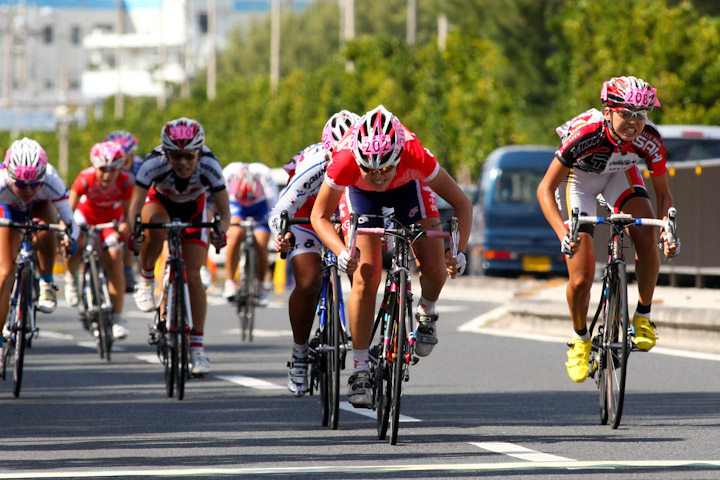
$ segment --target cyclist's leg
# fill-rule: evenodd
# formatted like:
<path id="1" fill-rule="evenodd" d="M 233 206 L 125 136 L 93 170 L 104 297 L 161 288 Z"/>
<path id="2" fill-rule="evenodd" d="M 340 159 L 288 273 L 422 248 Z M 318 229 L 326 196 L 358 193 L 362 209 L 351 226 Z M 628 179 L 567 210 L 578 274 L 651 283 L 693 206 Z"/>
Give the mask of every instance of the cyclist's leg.
<path id="1" fill-rule="evenodd" d="M 155 265 L 159 256 L 161 255 L 167 233 L 167 229 L 147 229 L 145 232 L 145 243 L 142 248 L 141 253 L 141 278 L 136 291 L 133 296 L 139 309 L 143 311 L 152 311 L 155 307 L 154 291 L 155 287 Z M 149 201 L 144 204 L 141 213 L 143 223 L 156 223 L 168 222 L 170 218 L 167 208 L 160 201 Z"/>
<path id="2" fill-rule="evenodd" d="M 14 282 L 14 277 L 16 269 L 15 260 L 20 246 L 21 238 L 21 234 L 17 230 L 10 228 L 0 228 L 0 330 L 4 325 L 9 309 L 9 304 L 10 296 Z M 12 218 L 12 217 L 6 206 L 0 203 L 0 218 Z"/>
<path id="3" fill-rule="evenodd" d="M 57 240 L 56 233 L 52 231 L 41 231 L 36 233 L 36 246 L 38 257 L 40 277 L 40 289 L 37 309 L 45 313 L 50 313 L 54 311 L 57 305 L 56 292 L 54 286 L 54 277 L 53 273 L 57 249 Z M 30 215 L 34 218 L 38 218 L 47 223 L 57 223 L 59 217 L 57 211 L 50 201 L 44 200 L 33 205 Z"/>
<path id="4" fill-rule="evenodd" d="M 78 305 L 79 301 L 79 294 L 77 285 L 76 274 L 82 258 L 82 254 L 85 247 L 86 235 L 81 229 L 76 244 L 76 252 L 72 254 L 64 259 L 66 269 L 65 276 L 65 298 L 68 304 L 72 306 Z M 74 218 L 78 228 L 88 223 L 80 209 L 76 209 L 74 213 Z"/>
<path id="5" fill-rule="evenodd" d="M 240 248 L 245 236 L 244 228 L 237 226 L 230 226 L 226 233 L 226 245 L 225 249 L 226 255 L 225 263 L 226 275 L 225 287 L 223 291 L 223 297 L 232 300 L 237 292 L 237 286 L 235 282 L 240 256 Z M 230 224 L 236 224 L 242 221 L 242 208 L 238 203 L 230 200 L 231 219 Z"/>
<path id="6" fill-rule="evenodd" d="M 190 340 L 190 352 L 192 367 L 192 374 L 197 375 L 204 375 L 210 372 L 210 365 L 204 350 L 204 334 L 207 306 L 207 296 L 200 273 L 201 267 L 206 264 L 208 251 L 207 244 L 192 240 L 185 240 L 183 244 L 183 257 L 185 265 L 193 328 Z"/>
<path id="7" fill-rule="evenodd" d="M 259 305 L 263 306 L 267 303 L 266 294 L 264 287 L 265 280 L 268 269 L 268 243 L 270 236 L 270 232 L 267 226 L 260 226 L 254 230 L 256 255 L 257 261 L 257 275 L 258 295 Z"/>
<path id="8" fill-rule="evenodd" d="M 107 248 L 99 248 L 101 264 L 108 280 L 108 288 L 113 309 L 113 338 L 120 339 L 126 338 L 129 332 L 126 323 L 122 317 L 124 302 L 124 295 L 126 291 L 124 264 L 123 260 L 124 256 L 124 248 L 118 244 L 119 239 L 113 229 L 107 229 L 103 234 L 104 242 Z"/>

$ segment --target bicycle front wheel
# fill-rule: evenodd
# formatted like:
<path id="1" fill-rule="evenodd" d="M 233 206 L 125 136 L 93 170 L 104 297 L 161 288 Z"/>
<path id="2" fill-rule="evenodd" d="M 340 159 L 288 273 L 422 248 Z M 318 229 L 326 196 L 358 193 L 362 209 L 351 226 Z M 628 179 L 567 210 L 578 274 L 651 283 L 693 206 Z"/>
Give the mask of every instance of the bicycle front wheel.
<path id="1" fill-rule="evenodd" d="M 608 312 L 604 333 L 605 356 L 604 361 L 605 371 L 604 382 L 608 419 L 612 428 L 616 429 L 620 423 L 623 408 L 628 356 L 629 352 L 628 343 L 628 332 L 629 324 L 627 298 L 627 285 L 625 264 L 619 263 L 613 271 L 611 279 Z"/>
<path id="2" fill-rule="evenodd" d="M 13 385 L 13 395 L 17 398 L 20 393 L 22 384 L 25 352 L 28 342 L 28 337 L 32 323 L 30 317 L 33 313 L 31 296 L 32 288 L 32 278 L 26 268 L 22 268 L 18 281 L 21 289 L 19 297 L 19 304 L 16 309 L 15 313 L 16 317 L 14 323 L 15 329 L 13 333 L 15 346 Z"/>
<path id="3" fill-rule="evenodd" d="M 409 359 L 409 346 L 407 340 L 406 320 L 407 310 L 407 279 L 405 271 L 399 272 L 398 301 L 395 319 L 396 325 L 396 330 L 394 356 L 392 364 L 392 391 L 390 425 L 391 429 L 390 444 L 395 445 L 397 441 L 400 416 L 400 411 L 402 391 L 402 385 Z"/>
<path id="4" fill-rule="evenodd" d="M 326 324 L 328 347 L 327 361 L 328 373 L 328 387 L 329 399 L 330 427 L 334 430 L 338 429 L 339 415 L 340 381 L 340 372 L 341 368 L 340 357 L 340 319 L 338 291 L 340 281 L 335 267 L 330 267 L 330 279 L 328 297 L 328 313 Z"/>
<path id="5" fill-rule="evenodd" d="M 174 301 L 174 316 L 173 321 L 175 341 L 174 341 L 177 358 L 176 381 L 178 401 L 184 398 L 185 381 L 189 376 L 189 355 L 187 315 L 185 300 L 185 283 L 183 275 L 184 267 L 175 272 Z"/>

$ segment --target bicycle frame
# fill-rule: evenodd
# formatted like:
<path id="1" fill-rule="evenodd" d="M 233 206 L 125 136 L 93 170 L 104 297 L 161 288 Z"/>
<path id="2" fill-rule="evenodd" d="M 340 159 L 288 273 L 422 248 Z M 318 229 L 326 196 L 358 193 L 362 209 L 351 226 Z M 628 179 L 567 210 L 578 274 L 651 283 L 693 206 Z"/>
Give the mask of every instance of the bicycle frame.
<path id="1" fill-rule="evenodd" d="M 258 290 L 257 269 L 257 261 L 255 245 L 254 229 L 258 224 L 253 217 L 249 217 L 231 226 L 239 226 L 245 229 L 245 238 L 242 249 L 242 262 L 238 262 L 238 270 L 242 266 L 241 274 L 239 271 L 240 285 L 236 294 L 235 299 L 240 326 L 241 336 L 242 340 L 253 341 L 253 333 L 255 318 L 256 298 Z"/>

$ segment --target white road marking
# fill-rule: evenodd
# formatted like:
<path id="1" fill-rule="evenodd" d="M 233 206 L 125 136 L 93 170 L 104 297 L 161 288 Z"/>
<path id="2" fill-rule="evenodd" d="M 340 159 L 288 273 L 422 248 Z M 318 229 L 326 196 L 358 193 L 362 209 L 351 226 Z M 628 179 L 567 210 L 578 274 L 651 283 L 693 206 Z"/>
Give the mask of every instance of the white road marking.
<path id="1" fill-rule="evenodd" d="M 273 330 L 253 329 L 253 337 L 269 337 L 288 336 L 292 336 L 292 330 Z M 226 334 L 239 335 L 241 333 L 239 328 L 234 328 L 225 331 Z"/>
<path id="2" fill-rule="evenodd" d="M 221 376 L 217 376 L 217 378 L 242 386 L 262 390 L 266 390 L 285 389 L 285 387 L 260 379 L 239 375 L 227 376 L 223 375 Z"/>
<path id="3" fill-rule="evenodd" d="M 136 356 L 136 358 L 142 361 L 153 364 L 161 364 L 159 357 L 155 354 L 148 354 L 146 355 L 140 355 Z"/>
<path id="4" fill-rule="evenodd" d="M 349 402 L 340 402 L 339 408 L 346 411 L 364 416 L 375 419 L 377 418 L 377 414 L 375 410 L 360 408 L 356 408 L 352 406 Z M 400 414 L 399 422 L 421 422 L 421 420 L 406 415 Z"/>
<path id="5" fill-rule="evenodd" d="M 646 471 L 652 469 L 665 470 L 669 468 L 682 469 L 687 472 L 697 472 L 697 468 L 710 469 L 720 469 L 720 460 L 651 460 L 649 461 L 585 461 L 471 463 L 445 464 L 348 465 L 293 467 L 281 467 L 251 466 L 235 468 L 210 467 L 196 468 L 128 469 L 101 469 L 97 470 L 8 472 L 0 474 L 0 479 L 19 479 L 36 478 L 47 479 L 70 478 L 137 477 L 162 477 L 185 476 L 190 477 L 230 475 L 246 475 L 254 477 L 262 475 L 304 475 L 333 473 L 360 474 L 366 476 L 370 473 L 463 471 L 461 472 L 523 472 L 556 470 L 561 471 L 592 470 L 612 468 L 625 470 L 630 473 L 635 469 L 641 469 L 644 476 L 653 476 Z"/>
<path id="6" fill-rule="evenodd" d="M 532 450 L 515 444 L 504 442 L 471 442 L 470 444 L 489 451 L 513 457 L 532 462 L 575 462 L 575 460 L 559 456 L 544 453 Z"/>
<path id="7" fill-rule="evenodd" d="M 38 338 L 43 339 L 41 338 L 46 338 L 60 340 L 71 340 L 75 337 L 70 334 L 61 333 L 56 331 L 48 330 L 44 329 L 40 329 L 38 334 Z"/>
<path id="8" fill-rule="evenodd" d="M 97 344 L 93 341 L 84 341 L 82 342 L 78 342 L 77 345 L 81 347 L 90 349 L 95 350 L 97 349 Z M 127 349 L 123 347 L 118 346 L 114 343 L 111 348 L 111 352 L 122 352 L 127 351 Z"/>
<path id="9" fill-rule="evenodd" d="M 466 332 L 478 332 L 488 325 L 498 320 L 507 314 L 509 310 L 504 306 L 500 306 L 481 315 L 459 326 L 457 331 Z"/>

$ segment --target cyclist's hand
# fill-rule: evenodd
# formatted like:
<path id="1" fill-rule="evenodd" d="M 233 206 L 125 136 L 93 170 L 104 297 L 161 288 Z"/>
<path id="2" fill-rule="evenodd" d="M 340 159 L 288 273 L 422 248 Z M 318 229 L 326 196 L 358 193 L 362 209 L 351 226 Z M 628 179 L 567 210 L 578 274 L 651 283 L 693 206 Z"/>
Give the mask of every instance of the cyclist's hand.
<path id="1" fill-rule="evenodd" d="M 128 245 L 129 249 L 137 254 L 143 246 L 145 242 L 145 235 L 143 234 L 136 236 L 133 234 L 128 235 Z"/>
<path id="2" fill-rule="evenodd" d="M 62 235 L 60 244 L 65 256 L 69 256 L 77 252 L 77 243 L 73 238 L 68 235 Z"/>
<path id="3" fill-rule="evenodd" d="M 446 261 L 446 266 L 447 272 L 450 277 L 454 279 L 457 275 L 461 275 L 464 273 L 467 263 L 466 258 L 463 252 L 458 252 L 456 257 L 452 258 L 450 249 L 445 251 Z"/>
<path id="4" fill-rule="evenodd" d="M 217 249 L 223 248 L 226 244 L 226 235 L 223 231 L 221 235 L 214 231 L 210 231 L 209 238 L 211 244 Z"/>
<path id="5" fill-rule="evenodd" d="M 130 228 L 127 222 L 121 222 L 118 226 L 118 230 L 121 235 L 126 237 L 130 232 Z"/>
<path id="6" fill-rule="evenodd" d="M 566 255 L 571 259 L 579 249 L 581 243 L 579 235 L 574 242 L 568 232 L 563 239 L 561 245 L 561 252 Z"/>
<path id="7" fill-rule="evenodd" d="M 355 258 L 350 258 L 350 252 L 346 249 L 341 252 L 338 256 L 338 267 L 340 271 L 345 272 L 349 275 L 352 275 L 357 268 L 358 264 L 358 260 L 360 257 L 360 253 L 359 249 L 356 249 Z"/>
<path id="8" fill-rule="evenodd" d="M 681 243 L 679 238 L 676 235 L 675 239 L 675 243 L 668 243 L 667 236 L 666 232 L 661 232 L 661 241 L 658 246 L 660 247 L 663 253 L 666 258 L 672 258 L 678 255 L 680 252 Z"/>
<path id="9" fill-rule="evenodd" d="M 281 253 L 287 253 L 291 248 L 293 243 L 293 235 L 291 232 L 287 232 L 283 240 L 279 234 L 275 238 L 275 251 Z"/>

